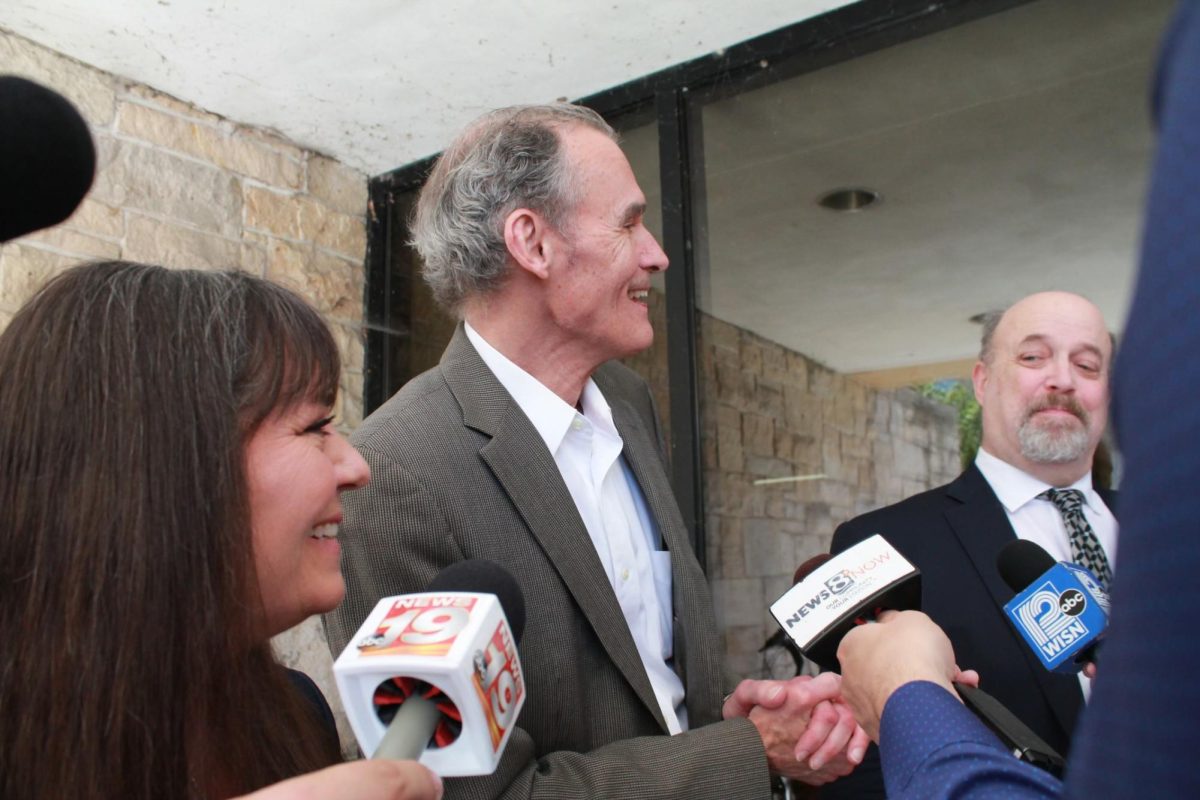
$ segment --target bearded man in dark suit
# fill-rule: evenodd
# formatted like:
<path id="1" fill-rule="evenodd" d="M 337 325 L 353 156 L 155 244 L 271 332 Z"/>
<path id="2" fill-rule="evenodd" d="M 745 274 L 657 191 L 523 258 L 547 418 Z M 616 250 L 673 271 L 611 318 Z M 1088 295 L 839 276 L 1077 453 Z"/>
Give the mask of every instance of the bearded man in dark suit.
<path id="1" fill-rule="evenodd" d="M 1043 667 L 1004 616 L 1002 606 L 1014 595 L 996 569 L 997 554 L 1014 537 L 1035 541 L 1057 560 L 1087 565 L 1108 586 L 1117 533 L 1113 493 L 1092 486 L 1092 460 L 1106 426 L 1113 345 L 1100 311 L 1086 299 L 1066 291 L 1033 294 L 985 320 L 980 356 L 973 373 L 974 390 L 982 411 L 983 440 L 975 463 L 951 483 L 849 521 L 836 530 L 832 548 L 835 554 L 878 532 L 922 571 L 922 609 L 948 634 L 960 664 L 979 671 L 981 686 L 1065 757 L 1090 684 L 1089 678 L 1052 674 Z M 825 797 L 869 798 L 885 796 L 875 748 L 856 774 L 831 786 Z"/>
<path id="2" fill-rule="evenodd" d="M 526 703 L 495 775 L 446 781 L 448 798 L 766 798 L 772 772 L 818 785 L 852 769 L 867 743 L 839 698 L 836 675 L 783 683 L 744 682 L 722 710 L 721 651 L 706 580 L 694 556 L 663 465 L 663 438 L 647 385 L 614 360 L 646 349 L 653 337 L 646 300 L 652 274 L 667 268 L 667 257 L 642 222 L 646 201 L 609 125 L 587 108 L 556 105 L 499 110 L 473 123 L 443 154 L 420 195 L 413 228 L 426 279 L 441 303 L 462 320 L 438 366 L 409 383 L 364 422 L 352 439 L 373 468 L 371 486 L 346 498 L 341 538 L 348 591 L 344 605 L 325 618 L 331 646 L 338 653 L 380 597 L 421 590 L 443 567 L 466 558 L 486 558 L 508 569 L 521 586 L 530 612 L 519 650 L 528 688 Z"/>

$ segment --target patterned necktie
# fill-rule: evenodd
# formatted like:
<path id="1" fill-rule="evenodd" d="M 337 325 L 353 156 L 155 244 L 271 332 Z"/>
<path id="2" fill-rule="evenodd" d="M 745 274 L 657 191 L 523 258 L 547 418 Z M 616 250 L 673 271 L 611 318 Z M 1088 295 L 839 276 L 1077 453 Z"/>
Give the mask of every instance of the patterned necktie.
<path id="1" fill-rule="evenodd" d="M 1039 494 L 1038 498 L 1048 500 L 1055 505 L 1062 517 L 1069 537 L 1073 561 L 1077 564 L 1088 569 L 1097 577 L 1102 588 L 1108 592 L 1111 579 L 1111 570 L 1106 555 L 1082 510 L 1083 492 L 1076 489 L 1059 489 L 1051 488 Z"/>

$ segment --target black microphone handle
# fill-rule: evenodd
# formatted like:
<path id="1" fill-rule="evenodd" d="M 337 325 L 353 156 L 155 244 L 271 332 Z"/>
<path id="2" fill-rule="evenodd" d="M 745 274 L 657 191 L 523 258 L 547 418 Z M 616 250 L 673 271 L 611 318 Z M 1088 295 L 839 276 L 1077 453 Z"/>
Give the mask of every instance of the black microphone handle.
<path id="1" fill-rule="evenodd" d="M 966 707 L 974 713 L 1013 753 L 1016 757 L 1044 769 L 1057 777 L 1061 777 L 1065 766 L 1065 759 L 997 699 L 980 689 L 956 681 L 953 685 Z M 858 624 L 878 624 L 876 618 L 883 609 L 864 609 Z"/>
<path id="2" fill-rule="evenodd" d="M 956 681 L 954 687 L 965 706 L 969 709 L 995 733 L 1017 758 L 1035 765 L 1058 777 L 1062 776 L 1065 765 L 1064 758 L 996 699 L 982 690 Z"/>

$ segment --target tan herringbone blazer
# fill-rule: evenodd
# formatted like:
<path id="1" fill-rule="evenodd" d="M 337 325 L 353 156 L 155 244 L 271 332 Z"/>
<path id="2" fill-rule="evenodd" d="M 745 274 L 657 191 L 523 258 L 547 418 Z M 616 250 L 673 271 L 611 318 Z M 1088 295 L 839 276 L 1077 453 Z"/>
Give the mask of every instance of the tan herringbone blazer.
<path id="1" fill-rule="evenodd" d="M 364 422 L 352 439 L 372 467 L 371 485 L 344 496 L 345 516 L 340 535 L 348 593 L 342 605 L 324 618 L 332 650 L 338 654 L 380 597 L 421 590 L 445 565 L 467 558 L 485 558 L 504 566 L 520 583 L 527 605 L 527 625 L 519 648 L 529 694 L 498 771 L 489 777 L 447 780 L 446 798 L 707 798 L 725 800 L 769 797 L 767 762 L 755 729 L 747 720 L 720 721 L 720 649 L 706 580 L 695 559 L 663 465 L 657 421 L 647 386 L 633 371 L 612 362 L 593 375 L 608 402 L 625 445 L 625 454 L 673 557 L 675 660 L 685 684 L 690 732 L 670 737 L 613 591 L 550 452 L 521 410 L 484 364 L 459 326 L 438 367 L 410 382 Z"/>

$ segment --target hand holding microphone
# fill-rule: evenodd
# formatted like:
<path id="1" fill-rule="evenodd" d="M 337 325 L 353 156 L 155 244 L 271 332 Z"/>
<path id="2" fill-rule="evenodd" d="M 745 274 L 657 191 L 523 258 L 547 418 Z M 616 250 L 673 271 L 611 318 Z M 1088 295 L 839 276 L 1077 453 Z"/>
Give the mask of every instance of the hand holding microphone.
<path id="1" fill-rule="evenodd" d="M 893 689 L 892 681 L 908 674 L 895 668 L 909 651 L 892 652 L 901 640 L 894 628 L 863 624 L 897 617 L 896 610 L 920 608 L 920 572 L 878 534 L 836 557 L 824 553 L 809 559 L 795 571 L 793 588 L 771 606 L 771 612 L 805 655 L 824 669 L 836 670 L 841 657 L 869 652 L 878 668 L 862 671 L 875 677 L 869 686 L 858 683 L 843 683 L 845 689 L 854 690 L 844 696 L 858 719 L 869 722 L 862 727 L 870 738 L 877 739 L 878 716 L 872 716 L 866 697 L 875 695 L 876 684 L 886 682 Z M 953 667 L 953 652 L 943 633 L 930 623 L 934 630 L 932 653 L 950 652 L 950 668 L 944 684 L 948 691 L 957 672 Z M 939 668 L 931 671 L 925 663 L 915 674 L 941 674 L 947 671 Z M 862 643 L 861 647 L 846 649 L 845 639 Z M 906 627 L 907 615 L 899 615 L 898 627 Z"/>
<path id="2" fill-rule="evenodd" d="M 770 606 L 770 612 L 805 656 L 827 670 L 837 670 L 837 647 L 843 636 L 857 625 L 873 620 L 877 614 L 885 610 L 919 609 L 921 597 L 921 573 L 881 536 L 876 534 L 835 557 L 824 554 L 811 558 L 797 569 L 793 587 Z"/>
<path id="3" fill-rule="evenodd" d="M 914 611 L 920 609 L 920 572 L 878 533 L 834 557 L 824 560 L 771 606 L 771 612 L 805 655 L 825 668 L 837 669 L 840 642 L 857 627 L 864 628 L 886 611 Z M 1064 763 L 1062 757 L 994 698 L 977 688 L 978 676 L 958 670 L 946 635 L 924 615 L 902 617 L 904 624 L 896 628 L 857 632 L 851 644 L 865 649 L 868 644 L 888 653 L 887 660 L 870 659 L 870 669 L 857 669 L 843 682 L 854 693 L 856 685 L 862 687 L 857 711 L 868 715 L 859 719 L 864 728 L 877 736 L 878 715 L 891 689 L 917 678 L 950 684 L 961 700 L 1009 746 L 1016 756 L 1056 773 Z M 904 643 L 908 637 L 900 636 L 907 630 L 913 641 Z M 875 702 L 863 702 L 865 696 L 875 697 Z M 859 650 L 847 650 L 851 658 Z M 955 682 L 954 675 L 968 679 Z"/>
<path id="4" fill-rule="evenodd" d="M 876 625 L 861 625 L 850 631 L 841 639 L 837 652 L 843 675 L 843 696 L 873 741 L 879 741 L 879 722 L 888 697 L 902 685 L 917 680 L 932 681 L 953 694 L 960 685 L 978 687 L 979 675 L 973 671 L 963 671 L 957 666 L 952 646 L 946 634 L 921 611 L 883 611 L 878 616 Z"/>

